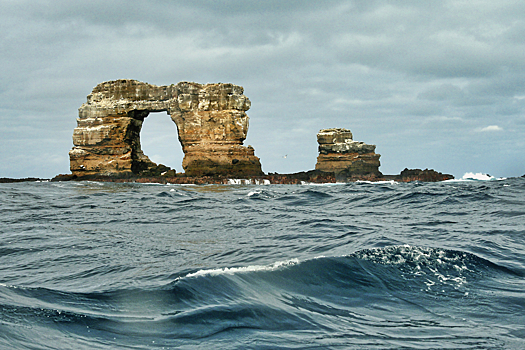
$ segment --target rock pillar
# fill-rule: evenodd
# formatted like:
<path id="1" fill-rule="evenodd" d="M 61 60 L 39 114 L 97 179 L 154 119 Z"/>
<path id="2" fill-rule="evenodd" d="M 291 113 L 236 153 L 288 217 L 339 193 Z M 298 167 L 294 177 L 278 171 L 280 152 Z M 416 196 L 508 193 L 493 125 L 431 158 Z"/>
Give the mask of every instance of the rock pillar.
<path id="1" fill-rule="evenodd" d="M 375 153 L 376 145 L 369 145 L 362 142 L 354 141 L 350 130 L 338 128 L 320 130 L 317 136 L 319 147 L 319 154 L 315 169 L 325 172 L 334 172 L 337 178 L 341 178 L 366 175 L 374 177 L 382 175 L 379 169 L 380 163 L 379 161 L 380 155 Z"/>
<path id="2" fill-rule="evenodd" d="M 177 84 L 178 92 L 178 108 L 170 110 L 171 117 L 177 125 L 180 140 L 185 156 L 183 162 L 183 167 L 188 176 L 219 175 L 241 176 L 246 175 L 263 175 L 259 159 L 254 154 L 254 150 L 251 146 L 245 147 L 243 143 L 247 136 L 249 121 L 246 111 L 251 107 L 250 99 L 243 95 L 243 87 L 231 84 L 211 84 L 203 85 L 192 83 L 181 83 Z"/>

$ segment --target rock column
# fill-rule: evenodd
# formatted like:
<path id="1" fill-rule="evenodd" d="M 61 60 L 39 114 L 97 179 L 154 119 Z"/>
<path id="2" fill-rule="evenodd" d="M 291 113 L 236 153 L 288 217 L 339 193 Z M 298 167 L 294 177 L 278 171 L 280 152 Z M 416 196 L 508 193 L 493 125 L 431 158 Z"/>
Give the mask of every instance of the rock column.
<path id="1" fill-rule="evenodd" d="M 179 137 L 185 156 L 183 162 L 183 167 L 187 176 L 219 175 L 238 176 L 246 176 L 263 175 L 259 159 L 254 154 L 254 150 L 251 146 L 245 147 L 243 143 L 247 136 L 249 121 L 246 111 L 250 108 L 251 102 L 243 93 L 243 87 L 231 84 L 208 84 L 203 86 L 195 83 L 179 83 L 178 88 L 178 108 L 170 111 L 171 117 L 177 125 Z"/>
<path id="2" fill-rule="evenodd" d="M 320 130 L 317 136 L 319 147 L 319 154 L 315 169 L 325 172 L 334 172 L 337 178 L 342 178 L 367 175 L 373 177 L 381 176 L 379 169 L 380 163 L 379 161 L 380 155 L 375 153 L 376 145 L 369 145 L 362 142 L 354 141 L 353 136 L 350 130 L 338 128 Z"/>

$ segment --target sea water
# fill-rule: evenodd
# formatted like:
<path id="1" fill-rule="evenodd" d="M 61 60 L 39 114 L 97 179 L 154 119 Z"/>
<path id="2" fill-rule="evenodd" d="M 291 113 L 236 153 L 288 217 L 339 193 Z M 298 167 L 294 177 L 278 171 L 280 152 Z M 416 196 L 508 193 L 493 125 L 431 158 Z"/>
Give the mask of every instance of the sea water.
<path id="1" fill-rule="evenodd" d="M 0 184 L 0 349 L 492 349 L 525 349 L 525 178 L 497 179 L 489 178 L 435 183 L 360 183 L 320 185 L 275 185 L 253 184 L 192 186 L 122 183 L 72 182 L 45 182 Z"/>

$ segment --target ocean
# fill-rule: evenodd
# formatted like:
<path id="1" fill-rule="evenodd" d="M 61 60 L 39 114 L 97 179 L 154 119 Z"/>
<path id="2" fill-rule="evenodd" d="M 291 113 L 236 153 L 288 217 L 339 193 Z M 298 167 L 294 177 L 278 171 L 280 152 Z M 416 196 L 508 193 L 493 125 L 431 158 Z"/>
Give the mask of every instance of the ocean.
<path id="1" fill-rule="evenodd" d="M 314 185 L 203 185 L 195 186 L 125 183 L 71 182 L 35 182 L 0 184 L 0 349 L 525 349 L 525 178 L 495 179 L 428 183 L 357 183 Z"/>

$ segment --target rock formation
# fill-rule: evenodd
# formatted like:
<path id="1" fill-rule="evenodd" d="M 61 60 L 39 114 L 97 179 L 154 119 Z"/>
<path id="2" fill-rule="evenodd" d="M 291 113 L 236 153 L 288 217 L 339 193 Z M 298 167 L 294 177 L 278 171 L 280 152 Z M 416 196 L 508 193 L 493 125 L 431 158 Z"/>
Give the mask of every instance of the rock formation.
<path id="1" fill-rule="evenodd" d="M 405 168 L 400 174 L 395 176 L 394 178 L 396 181 L 409 182 L 415 181 L 430 182 L 435 182 L 449 180 L 454 179 L 454 176 L 450 174 L 443 174 L 432 169 L 427 169 L 423 170 L 419 169 L 409 169 Z"/>
<path id="2" fill-rule="evenodd" d="M 375 145 L 369 145 L 362 142 L 354 141 L 350 130 L 338 128 L 320 130 L 317 136 L 319 147 L 319 154 L 315 168 L 317 170 L 325 172 L 333 172 L 338 179 L 346 179 L 355 176 L 379 177 L 383 175 L 379 170 L 380 163 L 379 161 L 380 155 L 375 153 Z"/>
<path id="3" fill-rule="evenodd" d="M 259 158 L 254 155 L 254 148 L 242 145 L 247 135 L 249 119 L 245 112 L 250 109 L 250 101 L 243 93 L 243 87 L 231 84 L 201 84 L 189 82 L 181 82 L 175 85 L 158 86 L 133 80 L 117 80 L 98 84 L 87 97 L 87 101 L 79 109 L 79 115 L 73 135 L 73 148 L 69 153 L 71 174 L 55 176 L 52 181 L 92 179 L 102 181 L 147 181 L 177 183 L 229 183 L 228 177 L 248 179 L 252 182 L 284 183 L 325 182 L 366 180 L 377 181 L 384 180 L 407 181 L 441 181 L 454 177 L 431 170 L 406 169 L 398 175 L 384 175 L 379 171 L 380 155 L 375 153 L 375 146 L 353 140 L 352 131 L 345 129 L 322 129 L 317 135 L 319 153 L 315 170 L 291 174 L 263 174 Z M 184 153 L 183 166 L 185 174 L 177 174 L 175 170 L 153 162 L 142 152 L 140 141 L 140 132 L 145 118 L 152 112 L 167 112 L 177 127 L 179 140 Z"/>
<path id="4" fill-rule="evenodd" d="M 112 176 L 121 177 L 139 175 L 155 169 L 165 169 L 151 161 L 141 150 L 140 133 L 144 119 L 152 112 L 167 112 L 175 123 L 184 154 L 183 167 L 187 176 L 205 176 L 216 175 L 239 176 L 253 176 L 262 175 L 261 165 L 251 146 L 246 147 L 242 145 L 247 135 L 249 119 L 245 112 L 250 108 L 250 101 L 243 93 L 243 87 L 231 84 L 201 84 L 189 82 L 181 82 L 175 85 L 158 86 L 133 80 L 119 80 L 100 83 L 87 97 L 87 101 L 79 109 L 79 117 L 73 135 L 73 149 L 69 152 L 71 173 L 76 177 L 95 176 Z"/>

